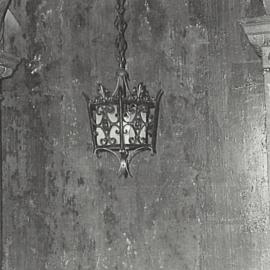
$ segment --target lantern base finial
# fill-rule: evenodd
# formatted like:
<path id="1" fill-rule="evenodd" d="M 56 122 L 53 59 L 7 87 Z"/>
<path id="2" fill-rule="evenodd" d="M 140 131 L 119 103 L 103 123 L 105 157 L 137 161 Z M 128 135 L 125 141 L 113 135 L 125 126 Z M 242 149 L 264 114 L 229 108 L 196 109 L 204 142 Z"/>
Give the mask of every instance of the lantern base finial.
<path id="1" fill-rule="evenodd" d="M 130 172 L 129 165 L 129 161 L 128 159 L 129 153 L 125 151 L 124 151 L 120 153 L 120 162 L 119 173 L 119 177 L 122 177 L 127 178 L 129 176 L 133 177 L 132 176 Z"/>

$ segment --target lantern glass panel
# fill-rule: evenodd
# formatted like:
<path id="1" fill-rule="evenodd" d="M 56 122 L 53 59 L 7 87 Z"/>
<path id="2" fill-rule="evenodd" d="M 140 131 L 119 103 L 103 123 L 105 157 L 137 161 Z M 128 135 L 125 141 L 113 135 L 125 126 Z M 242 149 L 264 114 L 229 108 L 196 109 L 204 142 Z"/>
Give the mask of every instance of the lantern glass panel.
<path id="1" fill-rule="evenodd" d="M 96 140 L 97 146 L 110 146 L 120 144 L 119 126 L 118 107 L 117 105 L 98 105 L 94 111 L 94 115 L 96 130 Z"/>

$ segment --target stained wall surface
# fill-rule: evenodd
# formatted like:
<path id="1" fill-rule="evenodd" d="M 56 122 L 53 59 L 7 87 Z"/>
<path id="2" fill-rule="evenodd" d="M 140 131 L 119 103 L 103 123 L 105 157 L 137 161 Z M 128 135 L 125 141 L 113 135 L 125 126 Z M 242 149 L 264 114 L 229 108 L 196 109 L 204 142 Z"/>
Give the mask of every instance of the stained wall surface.
<path id="1" fill-rule="evenodd" d="M 264 87 L 260 60 L 248 42 L 238 22 L 239 18 L 263 15 L 265 12 L 261 0 L 185 0 L 129 0 L 127 4 L 128 40 L 127 64 L 132 86 L 143 81 L 153 95 L 162 87 L 165 92 L 161 106 L 157 155 L 153 157 L 143 154 L 135 159 L 131 168 L 134 178 L 122 179 L 117 178 L 118 163 L 108 155 L 98 161 L 93 155 L 86 106 L 81 91 L 96 95 L 96 81 L 101 81 L 109 88 L 114 88 L 116 65 L 114 54 L 114 0 L 13 0 L 11 10 L 18 20 L 19 32 L 7 24 L 5 43 L 8 49 L 23 60 L 14 76 L 2 84 L 6 99 L 3 103 L 4 229 L 4 270 L 132 270 L 270 270 L 269 208 L 269 185 L 267 177 Z"/>

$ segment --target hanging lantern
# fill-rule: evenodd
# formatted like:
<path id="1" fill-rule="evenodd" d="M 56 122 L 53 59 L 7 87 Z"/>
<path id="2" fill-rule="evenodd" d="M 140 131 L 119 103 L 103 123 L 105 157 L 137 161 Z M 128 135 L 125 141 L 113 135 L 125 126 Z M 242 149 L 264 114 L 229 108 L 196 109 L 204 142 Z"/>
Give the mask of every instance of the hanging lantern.
<path id="1" fill-rule="evenodd" d="M 117 79 L 116 86 L 112 92 L 99 83 L 97 87 L 97 96 L 91 100 L 87 94 L 83 93 L 87 103 L 88 112 L 94 153 L 99 157 L 101 152 L 108 152 L 114 155 L 120 161 L 119 175 L 124 177 L 131 176 L 129 165 L 132 159 L 139 153 L 145 151 L 151 151 L 154 155 L 156 152 L 156 148 L 160 101 L 163 94 L 162 89 L 158 92 L 155 98 L 151 97 L 144 84 L 140 83 L 131 90 L 129 87 L 129 76 L 126 70 L 126 60 L 125 55 L 127 48 L 127 43 L 125 39 L 125 32 L 127 25 L 124 19 L 126 0 L 116 0 L 117 4 L 116 6 L 117 16 L 114 24 L 118 31 L 118 34 L 115 41 L 117 52 L 117 58 L 119 66 L 117 73 Z"/>

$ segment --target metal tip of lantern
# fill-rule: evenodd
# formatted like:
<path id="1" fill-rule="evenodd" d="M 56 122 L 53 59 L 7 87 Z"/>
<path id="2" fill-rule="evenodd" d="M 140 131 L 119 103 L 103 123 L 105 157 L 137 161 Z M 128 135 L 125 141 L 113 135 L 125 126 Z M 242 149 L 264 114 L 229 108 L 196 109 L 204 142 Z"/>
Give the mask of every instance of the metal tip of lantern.
<path id="1" fill-rule="evenodd" d="M 133 177 L 130 171 L 129 166 L 128 153 L 125 152 L 121 152 L 123 153 L 119 153 L 121 154 L 120 161 L 119 174 L 119 178 L 123 178 L 121 177 L 127 178 L 128 176 Z"/>
<path id="2" fill-rule="evenodd" d="M 156 102 L 160 102 L 162 95 L 163 97 L 164 91 L 161 89 L 160 89 L 157 94 L 156 97 Z"/>
<path id="3" fill-rule="evenodd" d="M 153 147 L 151 151 L 151 156 L 155 156 L 157 152 L 155 148 L 154 150 Z"/>

